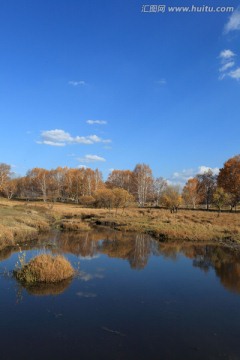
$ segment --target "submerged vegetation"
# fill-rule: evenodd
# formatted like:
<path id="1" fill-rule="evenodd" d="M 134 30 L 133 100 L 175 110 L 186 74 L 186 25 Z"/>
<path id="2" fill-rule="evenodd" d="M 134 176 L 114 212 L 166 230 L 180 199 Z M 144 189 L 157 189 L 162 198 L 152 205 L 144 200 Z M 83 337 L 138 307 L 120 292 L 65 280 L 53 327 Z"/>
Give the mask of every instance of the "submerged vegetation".
<path id="1" fill-rule="evenodd" d="M 32 259 L 29 263 L 25 264 L 24 254 L 19 260 L 19 265 L 20 265 L 18 269 L 13 272 L 15 276 L 19 281 L 28 285 L 36 284 L 41 283 L 57 283 L 64 280 L 71 278 L 74 274 L 74 270 L 71 265 L 69 261 L 62 256 L 61 255 L 53 256 L 49 254 L 41 254 Z"/>

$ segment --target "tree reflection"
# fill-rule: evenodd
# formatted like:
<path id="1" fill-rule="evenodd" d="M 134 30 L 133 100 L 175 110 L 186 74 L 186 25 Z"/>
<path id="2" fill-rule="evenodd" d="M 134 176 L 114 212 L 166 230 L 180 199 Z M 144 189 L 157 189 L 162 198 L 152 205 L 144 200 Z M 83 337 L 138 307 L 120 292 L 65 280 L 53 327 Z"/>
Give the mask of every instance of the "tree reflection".
<path id="1" fill-rule="evenodd" d="M 74 234 L 64 233 L 60 234 L 56 251 L 71 253 L 78 256 L 92 258 L 101 253 L 111 257 L 127 260 L 132 268 L 140 270 L 146 267 L 151 255 L 160 256 L 176 261 L 181 253 L 188 258 L 193 260 L 192 264 L 203 271 L 207 272 L 213 269 L 223 285 L 231 291 L 240 292 L 240 266 L 239 253 L 230 248 L 219 246 L 213 243 L 212 244 L 189 242 L 174 241 L 164 242 L 157 242 L 149 236 L 145 234 L 128 233 L 124 232 L 110 230 L 93 231 L 86 233 L 72 233 Z"/>
<path id="2" fill-rule="evenodd" d="M 99 231 L 75 234 L 62 233 L 59 238 L 59 247 L 62 252 L 71 253 L 78 256 L 92 258 L 98 253 L 106 254 L 110 257 L 119 258 L 128 260 L 131 268 L 138 269 L 142 269 L 147 265 L 149 257 L 154 253 L 158 255 L 158 243 L 149 236 L 145 234 L 126 233 L 110 230 L 105 232 Z"/>
<path id="3" fill-rule="evenodd" d="M 165 256 L 170 252 L 171 256 L 175 250 L 176 256 L 180 251 L 187 257 L 193 259 L 193 266 L 201 269 L 202 271 L 207 272 L 213 269 L 220 280 L 223 286 L 229 290 L 240 293 L 240 266 L 239 251 L 226 247 L 220 246 L 215 245 L 217 244 L 211 244 L 205 245 L 201 244 L 185 243 L 181 244 L 177 243 L 166 243 L 161 245 L 161 254 Z"/>
<path id="4" fill-rule="evenodd" d="M 54 253 L 70 253 L 82 258 L 93 259 L 100 254 L 104 254 L 110 257 L 127 260 L 132 269 L 140 270 L 146 267 L 151 255 L 160 256 L 176 261 L 181 253 L 188 258 L 192 260 L 192 265 L 207 273 L 211 270 L 214 270 L 224 287 L 232 291 L 240 293 L 240 266 L 239 251 L 226 247 L 218 246 L 214 243 L 210 244 L 203 243 L 175 241 L 163 242 L 159 242 L 153 239 L 148 235 L 116 231 L 112 229 L 101 230 L 103 229 L 80 233 L 61 233 L 46 235 L 34 243 L 31 243 L 21 246 L 22 251 L 36 249 L 49 249 Z M 65 282 L 48 286 L 43 286 L 26 289 L 29 293 L 37 295 L 53 295 L 61 293 L 68 287 L 69 283 Z M 6 249 L 0 252 L 0 261 L 9 257 L 14 253 L 19 251 L 19 247 Z"/>

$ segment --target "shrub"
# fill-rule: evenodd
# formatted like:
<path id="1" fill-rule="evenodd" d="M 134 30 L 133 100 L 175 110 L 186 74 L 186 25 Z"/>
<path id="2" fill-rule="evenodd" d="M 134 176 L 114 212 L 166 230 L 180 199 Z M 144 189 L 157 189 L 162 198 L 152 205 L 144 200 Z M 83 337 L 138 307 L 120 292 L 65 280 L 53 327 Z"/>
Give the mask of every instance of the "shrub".
<path id="1" fill-rule="evenodd" d="M 70 278 L 74 275 L 74 270 L 68 260 L 66 260 L 63 256 L 59 255 L 57 256 L 53 256 L 49 254 L 42 254 L 32 259 L 29 263 L 22 265 L 22 267 L 14 272 L 16 277 L 19 281 L 27 284 L 42 283 L 55 283 Z"/>

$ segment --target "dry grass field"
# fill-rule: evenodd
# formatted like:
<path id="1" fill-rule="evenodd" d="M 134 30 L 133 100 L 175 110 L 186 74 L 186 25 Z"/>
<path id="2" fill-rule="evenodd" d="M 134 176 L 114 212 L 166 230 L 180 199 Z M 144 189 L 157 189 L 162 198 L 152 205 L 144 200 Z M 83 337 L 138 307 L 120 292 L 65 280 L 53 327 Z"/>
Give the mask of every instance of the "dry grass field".
<path id="1" fill-rule="evenodd" d="M 127 209 L 122 213 L 121 209 L 116 213 L 115 209 L 110 212 L 105 209 L 98 209 L 84 208 L 75 204 L 65 204 L 57 203 L 53 205 L 40 202 L 25 203 L 0 199 L 0 249 L 26 240 L 35 238 L 39 232 L 46 231 L 52 227 L 56 227 L 66 231 L 88 231 L 91 224 L 110 226 L 123 231 L 134 231 L 151 234 L 156 238 L 160 240 L 165 240 L 216 241 L 226 243 L 240 243 L 240 213 L 221 213 L 220 215 L 216 212 L 179 210 L 178 213 L 171 214 L 168 210 L 160 209 L 144 209 L 132 208 Z"/>

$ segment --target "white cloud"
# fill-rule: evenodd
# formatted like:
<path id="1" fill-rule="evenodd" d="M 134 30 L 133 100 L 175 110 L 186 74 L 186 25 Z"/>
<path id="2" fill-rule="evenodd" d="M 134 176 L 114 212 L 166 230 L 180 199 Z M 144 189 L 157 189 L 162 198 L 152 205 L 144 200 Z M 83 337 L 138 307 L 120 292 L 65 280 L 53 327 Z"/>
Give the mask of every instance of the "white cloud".
<path id="1" fill-rule="evenodd" d="M 91 125 L 98 124 L 99 125 L 103 125 L 107 124 L 107 121 L 103 120 L 88 120 L 85 122 Z"/>
<path id="2" fill-rule="evenodd" d="M 232 14 L 229 19 L 227 23 L 224 28 L 224 32 L 227 33 L 231 31 L 238 30 L 240 30 L 240 7 L 238 7 Z"/>
<path id="3" fill-rule="evenodd" d="M 172 176 L 168 179 L 168 182 L 173 185 L 180 184 L 178 185 L 184 186 L 186 182 L 190 179 L 194 177 L 198 174 L 203 174 L 209 170 L 211 170 L 212 171 L 214 175 L 218 175 L 219 171 L 219 168 L 213 168 L 203 165 L 197 168 L 193 169 L 185 169 L 179 172 L 174 172 Z"/>
<path id="4" fill-rule="evenodd" d="M 229 69 L 235 65 L 235 62 L 233 61 L 232 61 L 225 63 L 219 70 L 220 72 L 224 72 Z"/>
<path id="5" fill-rule="evenodd" d="M 203 166 L 199 166 L 198 169 L 197 175 L 198 174 L 203 174 L 209 171 L 210 169 L 213 173 L 213 175 L 218 175 L 219 172 L 219 168 L 215 167 L 217 168 L 213 168 L 202 165 Z"/>
<path id="6" fill-rule="evenodd" d="M 233 59 L 236 55 L 232 50 L 226 49 L 220 53 L 219 57 L 221 60 L 221 67 L 219 68 L 219 72 L 221 73 L 219 77 L 219 80 L 222 80 L 227 77 L 230 77 L 234 79 L 239 80 L 240 78 L 240 68 L 235 69 L 230 71 L 235 65 L 235 61 Z"/>
<path id="7" fill-rule="evenodd" d="M 220 58 L 224 60 L 228 60 L 237 55 L 232 51 L 228 49 L 226 49 L 222 51 L 221 52 L 219 56 Z"/>
<path id="8" fill-rule="evenodd" d="M 103 143 L 108 143 L 112 141 L 109 139 L 103 139 L 97 136 L 98 135 L 80 136 L 72 137 L 69 133 L 64 131 L 65 130 L 58 129 L 53 130 L 41 131 L 41 141 L 37 141 L 38 144 L 41 144 L 53 146 L 64 146 L 70 144 L 86 144 Z"/>
<path id="9" fill-rule="evenodd" d="M 48 140 L 44 140 L 42 141 L 37 141 L 38 144 L 42 144 L 52 146 L 62 147 L 65 146 L 65 143 L 61 142 L 50 141 Z"/>
<path id="10" fill-rule="evenodd" d="M 96 135 L 90 135 L 89 138 L 91 141 L 96 142 L 101 142 L 102 141 L 101 138 Z"/>
<path id="11" fill-rule="evenodd" d="M 240 67 L 238 68 L 237 69 L 230 72 L 229 73 L 228 75 L 232 78 L 238 80 L 240 80 Z"/>
<path id="12" fill-rule="evenodd" d="M 106 160 L 106 159 L 97 155 L 85 155 L 84 157 L 80 158 L 78 158 L 78 161 L 85 163 L 100 162 L 105 162 Z"/>
<path id="13" fill-rule="evenodd" d="M 73 139 L 70 134 L 64 131 L 65 130 L 58 129 L 56 129 L 54 130 L 43 131 L 41 134 L 41 135 L 45 142 L 46 141 L 63 142 L 71 142 Z"/>
<path id="14" fill-rule="evenodd" d="M 173 174 L 169 180 L 173 182 L 184 183 L 188 181 L 188 180 L 196 175 L 197 171 L 193 169 L 183 169 L 182 171 L 178 172 L 174 172 Z"/>
<path id="15" fill-rule="evenodd" d="M 86 85 L 86 82 L 82 80 L 78 81 L 74 80 L 70 81 L 69 80 L 68 84 L 74 86 L 74 87 L 78 86 L 82 86 Z"/>

